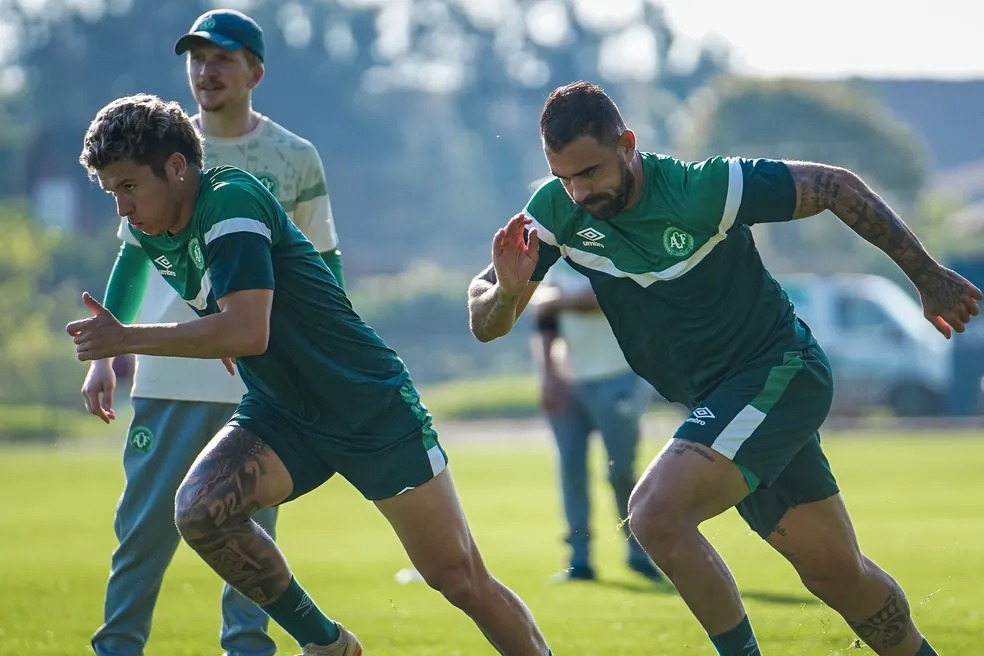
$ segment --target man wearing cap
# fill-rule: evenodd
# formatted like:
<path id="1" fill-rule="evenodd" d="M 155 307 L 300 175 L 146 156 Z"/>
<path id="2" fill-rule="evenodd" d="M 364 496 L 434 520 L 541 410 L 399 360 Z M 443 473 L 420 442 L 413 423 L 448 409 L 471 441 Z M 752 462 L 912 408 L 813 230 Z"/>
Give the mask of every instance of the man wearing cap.
<path id="1" fill-rule="evenodd" d="M 142 654 L 150 632 L 152 615 L 165 571 L 180 541 L 174 522 L 174 494 L 198 454 L 234 412 L 245 390 L 241 382 L 223 371 L 217 362 L 138 355 L 131 395 L 134 413 L 123 455 L 126 484 L 117 508 L 114 527 L 120 544 L 113 553 L 105 603 L 104 623 L 92 637 L 92 648 L 98 655 L 126 656 Z M 263 77 L 265 50 L 262 30 L 250 17 L 230 9 L 205 12 L 175 44 L 175 54 L 186 54 L 189 84 L 200 111 L 192 120 L 205 137 L 206 166 L 231 165 L 249 171 L 274 194 L 294 222 L 319 251 L 338 282 L 342 285 L 342 268 L 321 159 L 313 145 L 253 110 L 250 95 Z M 184 322 L 196 317 L 161 276 L 150 276 L 150 263 L 122 220 L 118 235 L 124 241 L 106 289 L 105 304 L 122 322 L 133 322 L 139 311 L 141 323 Z M 229 656 L 270 656 L 277 646 L 266 634 L 268 616 L 227 584 L 222 592 L 221 646 Z M 111 402 L 116 377 L 108 360 L 93 362 L 81 391 L 87 401 L 101 393 Z M 259 511 L 253 518 L 273 537 L 276 507 Z M 100 403 L 86 403 L 92 412 L 108 423 L 116 416 L 100 409 Z"/>

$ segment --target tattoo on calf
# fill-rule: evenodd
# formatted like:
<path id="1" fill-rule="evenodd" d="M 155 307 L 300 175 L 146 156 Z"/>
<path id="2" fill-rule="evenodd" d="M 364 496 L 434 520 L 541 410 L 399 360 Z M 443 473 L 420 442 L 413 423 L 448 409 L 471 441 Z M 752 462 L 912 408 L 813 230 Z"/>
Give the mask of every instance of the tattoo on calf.
<path id="1" fill-rule="evenodd" d="M 264 473 L 263 456 L 269 452 L 269 447 L 257 437 L 242 429 L 232 429 L 194 469 L 183 487 L 191 493 L 178 506 L 178 521 L 187 542 L 221 577 L 258 605 L 270 604 L 282 593 L 285 580 L 289 580 L 289 571 L 275 542 L 249 517 L 261 507 L 256 496 L 260 481 Z"/>
<path id="2" fill-rule="evenodd" d="M 851 627 L 859 637 L 873 649 L 878 650 L 887 649 L 898 645 L 904 640 L 908 633 L 911 622 L 910 617 L 910 607 L 901 589 L 895 583 L 882 608 L 869 618 L 856 622 L 849 622 Z"/>

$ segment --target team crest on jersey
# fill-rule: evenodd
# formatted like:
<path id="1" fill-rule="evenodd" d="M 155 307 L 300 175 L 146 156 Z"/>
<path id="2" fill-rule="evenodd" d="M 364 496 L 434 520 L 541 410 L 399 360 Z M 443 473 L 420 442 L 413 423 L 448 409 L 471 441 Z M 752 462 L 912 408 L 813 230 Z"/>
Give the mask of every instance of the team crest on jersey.
<path id="1" fill-rule="evenodd" d="M 663 233 L 663 245 L 668 254 L 675 257 L 684 257 L 689 255 L 693 252 L 695 243 L 694 237 L 687 232 L 673 226 L 669 226 Z"/>
<path id="2" fill-rule="evenodd" d="M 279 182 L 277 178 L 266 172 L 261 172 L 253 174 L 272 194 L 277 195 L 279 188 Z"/>
<path id="3" fill-rule="evenodd" d="M 154 436 L 151 430 L 144 426 L 134 426 L 129 433 L 128 440 L 131 447 L 136 450 L 143 453 L 149 452 L 153 446 L 154 440 Z"/>
<path id="4" fill-rule="evenodd" d="M 188 252 L 192 261 L 199 270 L 204 270 L 205 264 L 204 256 L 198 238 L 193 238 L 189 241 Z"/>

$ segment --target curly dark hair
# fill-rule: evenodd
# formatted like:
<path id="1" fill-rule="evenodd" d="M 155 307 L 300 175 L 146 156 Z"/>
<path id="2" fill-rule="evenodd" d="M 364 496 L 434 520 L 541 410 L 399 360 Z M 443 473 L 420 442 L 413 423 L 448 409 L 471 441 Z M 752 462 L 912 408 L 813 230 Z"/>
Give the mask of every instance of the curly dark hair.
<path id="1" fill-rule="evenodd" d="M 141 165 L 147 165 L 161 178 L 165 177 L 164 165 L 170 156 L 179 151 L 190 165 L 202 170 L 204 162 L 203 138 L 178 103 L 165 101 L 154 95 L 138 94 L 117 99 L 102 108 L 91 122 L 86 132 L 79 161 L 91 177 L 106 166 L 120 161 L 129 160 Z"/>

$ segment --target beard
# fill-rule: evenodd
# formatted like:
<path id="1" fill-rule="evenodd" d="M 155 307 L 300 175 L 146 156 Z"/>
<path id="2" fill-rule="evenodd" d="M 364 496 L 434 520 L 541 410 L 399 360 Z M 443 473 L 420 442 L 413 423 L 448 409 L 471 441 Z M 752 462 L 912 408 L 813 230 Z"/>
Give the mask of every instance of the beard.
<path id="1" fill-rule="evenodd" d="M 615 191 L 595 194 L 587 198 L 582 202 L 577 204 L 595 219 L 601 221 L 608 221 L 625 209 L 635 187 L 635 177 L 629 165 L 621 162 L 621 177 L 619 185 Z"/>
<path id="2" fill-rule="evenodd" d="M 214 92 L 199 92 L 195 94 L 196 96 L 196 101 L 202 110 L 209 112 L 217 112 L 223 110 L 228 105 L 228 100 L 223 94 Z"/>

